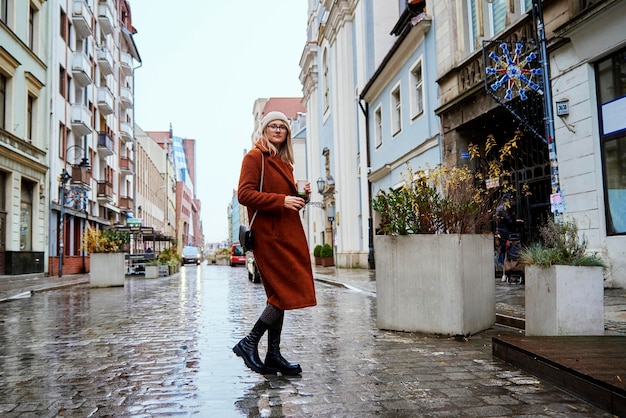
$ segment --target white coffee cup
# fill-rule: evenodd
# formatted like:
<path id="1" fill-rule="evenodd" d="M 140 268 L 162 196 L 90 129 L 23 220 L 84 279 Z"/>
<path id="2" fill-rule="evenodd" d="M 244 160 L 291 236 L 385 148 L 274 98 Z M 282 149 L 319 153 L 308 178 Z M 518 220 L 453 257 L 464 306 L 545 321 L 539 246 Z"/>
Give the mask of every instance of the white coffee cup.
<path id="1" fill-rule="evenodd" d="M 297 191 L 299 195 L 306 195 L 307 193 L 305 190 L 305 186 L 308 182 L 308 180 L 298 180 L 296 181 L 297 187 Z"/>

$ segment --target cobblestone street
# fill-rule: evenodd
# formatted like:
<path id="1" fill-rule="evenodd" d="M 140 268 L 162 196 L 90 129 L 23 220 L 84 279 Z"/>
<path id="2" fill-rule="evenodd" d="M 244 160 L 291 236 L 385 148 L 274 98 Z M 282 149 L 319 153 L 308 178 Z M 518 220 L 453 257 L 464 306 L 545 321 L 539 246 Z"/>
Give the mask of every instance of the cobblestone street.
<path id="1" fill-rule="evenodd" d="M 230 349 L 250 329 L 265 305 L 265 296 L 261 285 L 248 282 L 246 269 L 204 265 L 183 267 L 179 275 L 159 279 L 129 278 L 124 288 L 94 289 L 81 285 L 43 292 L 0 303 L 0 414 L 4 417 L 123 417 L 184 416 L 247 417 L 319 417 L 512 416 L 611 417 L 602 411 L 491 356 L 491 337 L 500 333 L 512 333 L 517 331 L 498 326 L 466 340 L 378 330 L 376 326 L 376 298 L 372 292 L 337 286 L 317 280 L 318 307 L 286 312 L 282 349 L 285 358 L 303 365 L 301 377 L 262 376 L 248 370 Z M 265 338 L 260 356 L 264 357 Z"/>

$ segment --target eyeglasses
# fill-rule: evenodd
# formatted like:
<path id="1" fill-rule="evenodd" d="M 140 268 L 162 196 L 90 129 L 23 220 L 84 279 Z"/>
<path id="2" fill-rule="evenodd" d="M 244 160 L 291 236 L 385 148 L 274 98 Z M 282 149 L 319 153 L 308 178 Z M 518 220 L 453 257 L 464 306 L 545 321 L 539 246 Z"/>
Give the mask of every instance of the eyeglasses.
<path id="1" fill-rule="evenodd" d="M 278 131 L 285 132 L 287 131 L 287 127 L 283 125 L 275 125 L 273 124 L 268 126 L 268 128 L 272 131 Z"/>

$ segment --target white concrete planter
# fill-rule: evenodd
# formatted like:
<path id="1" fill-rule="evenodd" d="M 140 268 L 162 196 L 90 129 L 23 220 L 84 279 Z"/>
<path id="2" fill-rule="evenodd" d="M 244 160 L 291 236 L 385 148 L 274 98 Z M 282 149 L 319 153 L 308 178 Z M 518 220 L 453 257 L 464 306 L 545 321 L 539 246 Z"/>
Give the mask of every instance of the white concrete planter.
<path id="1" fill-rule="evenodd" d="M 159 277 L 159 266 L 157 265 L 146 265 L 145 268 L 145 278 L 155 278 Z"/>
<path id="2" fill-rule="evenodd" d="M 124 286 L 125 280 L 125 253 L 92 253 L 90 256 L 90 287 L 101 287 Z"/>
<path id="3" fill-rule="evenodd" d="M 446 234 L 442 235 L 374 236 L 376 272 L 378 327 L 382 329 L 450 335 L 468 335 L 490 328 L 495 322 L 495 284 L 493 258 L 493 236 L 489 234 Z"/>
<path id="4" fill-rule="evenodd" d="M 557 265 L 545 268 L 532 265 L 525 268 L 525 327 L 527 336 L 564 336 L 587 335 L 604 335 L 604 294 L 603 271 L 602 267 L 589 267 Z"/>

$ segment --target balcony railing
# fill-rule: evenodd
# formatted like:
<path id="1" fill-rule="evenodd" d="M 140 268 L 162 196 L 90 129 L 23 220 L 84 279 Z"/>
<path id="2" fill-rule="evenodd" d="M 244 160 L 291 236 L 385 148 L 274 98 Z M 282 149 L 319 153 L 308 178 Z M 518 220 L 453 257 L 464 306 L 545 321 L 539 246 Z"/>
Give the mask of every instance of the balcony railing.
<path id="1" fill-rule="evenodd" d="M 85 167 L 78 165 L 72 167 L 71 172 L 71 184 L 78 184 L 82 186 L 89 191 L 91 189 L 90 184 L 91 174 L 91 170 Z"/>
<path id="2" fill-rule="evenodd" d="M 119 166 L 120 164 L 120 170 L 122 174 L 127 175 L 133 175 L 134 173 L 134 161 L 127 157 L 120 157 Z"/>
<path id="3" fill-rule="evenodd" d="M 131 76 L 133 72 L 133 64 L 132 57 L 129 53 L 125 52 L 121 52 L 120 55 L 120 67 L 123 73 L 127 76 Z"/>
<path id="4" fill-rule="evenodd" d="M 113 33 L 114 23 L 113 13 L 112 13 L 109 0 L 99 0 L 98 9 L 98 21 L 100 25 L 101 30 L 105 35 L 109 35 Z"/>
<path id="5" fill-rule="evenodd" d="M 74 51 L 72 58 L 72 64 L 71 69 L 73 78 L 77 84 L 81 87 L 85 86 L 92 83 L 91 74 L 91 64 L 87 56 L 81 51 Z"/>
<path id="6" fill-rule="evenodd" d="M 120 196 L 119 201 L 119 208 L 122 209 L 132 209 L 133 205 L 133 198 L 128 196 Z"/>
<path id="7" fill-rule="evenodd" d="M 120 90 L 120 101 L 123 106 L 127 109 L 131 108 L 133 103 L 133 96 L 131 91 L 130 88 L 124 87 L 123 86 Z"/>
<path id="8" fill-rule="evenodd" d="M 127 122 L 121 122 L 120 125 L 120 137 L 122 141 L 127 142 L 131 142 L 133 139 L 133 130 L 131 124 Z"/>
<path id="9" fill-rule="evenodd" d="M 113 73 L 113 57 L 109 50 L 103 47 L 99 47 L 97 50 L 97 61 L 99 66 L 101 70 L 105 75 L 109 75 Z"/>
<path id="10" fill-rule="evenodd" d="M 108 115 L 114 113 L 114 101 L 113 94 L 107 86 L 98 88 L 98 93 L 97 104 L 98 108 L 103 115 Z"/>
<path id="11" fill-rule="evenodd" d="M 104 202 L 112 202 L 113 198 L 113 187 L 110 181 L 98 181 L 97 196 L 97 200 Z"/>
<path id="12" fill-rule="evenodd" d="M 113 140 L 109 134 L 105 132 L 99 132 L 98 135 L 98 152 L 101 156 L 106 157 L 114 154 L 114 144 Z"/>
<path id="13" fill-rule="evenodd" d="M 86 1 L 87 0 L 74 0 L 73 2 L 71 19 L 75 30 L 78 36 L 82 38 L 86 38 L 92 35 L 92 23 L 93 15 Z"/>
<path id="14" fill-rule="evenodd" d="M 92 132 L 91 123 L 91 111 L 85 106 L 81 104 L 73 104 L 71 110 L 72 114 L 71 123 L 71 127 L 74 134 L 78 137 L 86 135 Z"/>

